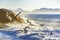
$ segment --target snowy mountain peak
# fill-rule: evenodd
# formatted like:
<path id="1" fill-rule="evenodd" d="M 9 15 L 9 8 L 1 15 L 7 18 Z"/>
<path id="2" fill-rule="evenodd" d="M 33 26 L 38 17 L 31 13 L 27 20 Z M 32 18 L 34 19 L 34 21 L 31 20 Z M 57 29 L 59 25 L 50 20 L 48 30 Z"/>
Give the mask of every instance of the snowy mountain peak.
<path id="1" fill-rule="evenodd" d="M 19 8 L 14 11 L 18 12 L 25 11 L 23 9 Z"/>

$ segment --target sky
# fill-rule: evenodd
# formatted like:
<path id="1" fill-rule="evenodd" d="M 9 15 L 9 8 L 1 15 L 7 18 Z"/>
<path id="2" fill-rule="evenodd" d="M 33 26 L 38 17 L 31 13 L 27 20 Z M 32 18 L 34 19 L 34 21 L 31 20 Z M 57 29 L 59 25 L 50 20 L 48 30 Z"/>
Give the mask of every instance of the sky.
<path id="1" fill-rule="evenodd" d="M 60 0 L 0 0 L 0 8 L 13 9 L 14 10 L 18 8 L 20 8 L 24 10 L 29 11 L 36 9 L 43 8 L 60 8 Z"/>

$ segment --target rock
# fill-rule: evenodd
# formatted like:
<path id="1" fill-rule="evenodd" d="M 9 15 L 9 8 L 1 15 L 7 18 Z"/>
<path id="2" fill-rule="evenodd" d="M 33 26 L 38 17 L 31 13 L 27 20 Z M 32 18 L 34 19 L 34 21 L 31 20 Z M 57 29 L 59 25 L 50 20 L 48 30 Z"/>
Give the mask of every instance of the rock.
<path id="1" fill-rule="evenodd" d="M 23 22 L 23 19 L 20 17 L 18 16 L 16 17 L 15 18 L 16 14 L 10 10 L 4 9 L 0 9 L 0 22 L 5 23 L 17 21 L 21 23 Z"/>

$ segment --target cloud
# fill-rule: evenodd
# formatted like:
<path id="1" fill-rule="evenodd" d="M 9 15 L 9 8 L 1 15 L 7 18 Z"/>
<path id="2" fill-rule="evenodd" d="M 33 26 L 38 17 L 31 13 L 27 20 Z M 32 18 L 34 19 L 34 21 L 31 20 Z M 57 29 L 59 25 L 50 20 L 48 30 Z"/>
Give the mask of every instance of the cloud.
<path id="1" fill-rule="evenodd" d="M 51 8 L 60 8 L 60 2 L 59 4 L 60 1 L 58 0 L 0 0 L 0 9 L 1 7 L 6 8 L 13 9 L 22 8 L 22 9 L 31 11 L 31 10 L 40 8 L 44 7 Z"/>

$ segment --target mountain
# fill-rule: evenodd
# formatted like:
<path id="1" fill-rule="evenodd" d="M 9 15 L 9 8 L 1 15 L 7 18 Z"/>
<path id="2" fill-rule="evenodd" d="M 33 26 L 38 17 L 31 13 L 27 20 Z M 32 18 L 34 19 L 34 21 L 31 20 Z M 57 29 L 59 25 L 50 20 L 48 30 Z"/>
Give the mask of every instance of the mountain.
<path id="1" fill-rule="evenodd" d="M 20 8 L 19 8 L 14 11 L 18 13 L 21 12 L 23 14 L 29 13 L 29 12 L 24 10 Z"/>
<path id="2" fill-rule="evenodd" d="M 57 13 L 60 13 L 60 9 L 54 8 L 56 9 L 50 8 L 39 8 L 41 9 L 36 9 L 31 12 L 34 13 L 52 13 L 50 14 L 55 13 L 53 14 Z"/>
<path id="3" fill-rule="evenodd" d="M 23 13 L 21 14 L 33 14 L 31 13 L 37 14 L 35 13 L 40 14 L 59 14 L 60 13 L 60 9 L 56 8 L 55 9 L 51 8 L 42 8 L 33 10 L 29 12 L 30 11 L 26 11 L 20 8 L 19 8 L 14 11 L 18 13 L 21 12 Z"/>
<path id="4" fill-rule="evenodd" d="M 23 9 L 19 8 L 14 11 L 18 12 L 25 11 Z"/>
<path id="5" fill-rule="evenodd" d="M 32 11 L 60 11 L 60 9 L 55 8 L 57 9 L 49 8 L 39 8 L 41 9 L 36 9 Z"/>

